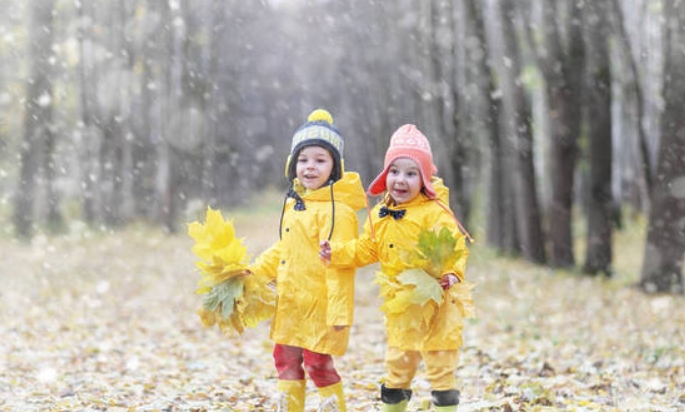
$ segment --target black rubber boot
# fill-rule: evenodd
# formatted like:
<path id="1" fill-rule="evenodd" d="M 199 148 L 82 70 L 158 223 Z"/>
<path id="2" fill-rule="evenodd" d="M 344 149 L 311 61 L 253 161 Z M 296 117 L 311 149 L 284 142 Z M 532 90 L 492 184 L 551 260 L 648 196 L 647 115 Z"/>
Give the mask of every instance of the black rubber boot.
<path id="1" fill-rule="evenodd" d="M 381 412 L 402 412 L 406 411 L 407 405 L 412 396 L 412 392 L 410 389 L 392 388 L 388 388 L 382 385 L 381 390 L 381 397 L 382 403 Z"/>
<path id="2" fill-rule="evenodd" d="M 459 403 L 460 391 L 455 389 L 451 390 L 439 391 L 432 391 L 432 398 L 433 402 L 436 407 L 436 412 L 449 412 L 456 411 Z"/>

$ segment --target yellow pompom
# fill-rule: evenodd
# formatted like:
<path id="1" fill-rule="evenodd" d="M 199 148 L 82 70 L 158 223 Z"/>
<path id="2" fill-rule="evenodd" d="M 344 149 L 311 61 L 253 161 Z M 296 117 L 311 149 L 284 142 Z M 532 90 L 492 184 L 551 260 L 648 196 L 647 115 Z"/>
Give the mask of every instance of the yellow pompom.
<path id="1" fill-rule="evenodd" d="M 332 115 L 327 111 L 323 109 L 317 109 L 315 110 L 309 114 L 308 118 L 308 122 L 321 121 L 325 121 L 332 125 L 333 123 Z"/>

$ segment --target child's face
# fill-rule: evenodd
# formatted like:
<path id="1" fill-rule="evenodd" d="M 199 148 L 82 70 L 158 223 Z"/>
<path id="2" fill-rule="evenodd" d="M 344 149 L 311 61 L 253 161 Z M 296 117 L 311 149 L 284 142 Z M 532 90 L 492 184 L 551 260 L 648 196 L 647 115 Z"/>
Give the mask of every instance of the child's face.
<path id="1" fill-rule="evenodd" d="M 409 202 L 419 194 L 423 186 L 423 182 L 421 177 L 419 165 L 413 160 L 406 158 L 399 158 L 392 163 L 386 177 L 386 186 L 389 194 L 397 205 Z"/>
<path id="2" fill-rule="evenodd" d="M 296 175 L 302 185 L 309 190 L 317 189 L 323 186 L 329 179 L 334 163 L 333 159 L 329 151 L 319 146 L 307 146 L 300 151 L 297 159 L 296 168 Z"/>

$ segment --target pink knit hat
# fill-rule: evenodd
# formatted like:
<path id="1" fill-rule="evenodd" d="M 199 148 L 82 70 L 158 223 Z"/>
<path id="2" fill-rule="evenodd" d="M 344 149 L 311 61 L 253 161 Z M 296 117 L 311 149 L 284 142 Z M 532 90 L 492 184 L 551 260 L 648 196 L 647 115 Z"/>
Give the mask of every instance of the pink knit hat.
<path id="1" fill-rule="evenodd" d="M 375 196 L 380 194 L 386 190 L 386 178 L 392 163 L 399 158 L 408 158 L 414 161 L 419 165 L 425 193 L 430 198 L 435 198 L 437 195 L 431 183 L 431 176 L 437 172 L 437 168 L 434 164 L 431 150 L 429 142 L 425 135 L 413 124 L 406 124 L 397 129 L 392 136 L 385 157 L 383 170 L 369 186 L 368 193 Z"/>

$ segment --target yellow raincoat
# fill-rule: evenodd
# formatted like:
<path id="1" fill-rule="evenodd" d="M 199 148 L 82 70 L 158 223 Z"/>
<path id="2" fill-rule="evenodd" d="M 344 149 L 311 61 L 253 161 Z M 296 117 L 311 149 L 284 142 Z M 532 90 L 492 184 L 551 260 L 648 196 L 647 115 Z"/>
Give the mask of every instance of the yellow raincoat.
<path id="1" fill-rule="evenodd" d="M 440 305 L 430 301 L 423 305 L 412 304 L 404 312 L 386 314 L 386 329 L 388 346 L 406 350 L 429 351 L 459 349 L 462 343 L 462 333 L 463 319 L 472 315 L 473 309 L 470 291 L 472 286 L 464 282 L 468 250 L 465 243 L 465 239 L 452 215 L 438 203 L 421 193 L 412 201 L 390 209 L 406 209 L 404 217 L 396 220 L 390 216 L 379 217 L 379 209 L 387 204 L 383 203 L 376 205 L 371 213 L 375 239 L 372 239 L 369 220 L 365 223 L 364 232 L 357 240 L 343 243 L 331 243 L 332 253 L 330 267 L 358 267 L 379 261 L 383 276 L 377 278 L 381 284 L 381 291 L 388 287 L 399 290 L 412 286 L 403 285 L 397 280 L 397 276 L 408 268 L 406 261 L 407 252 L 417 246 L 419 233 L 425 229 L 433 230 L 447 227 L 458 241 L 454 250 L 464 250 L 463 256 L 452 267 L 444 268 L 443 273 L 455 273 L 462 283 L 455 284 L 447 290 Z M 443 206 L 448 204 L 448 189 L 439 178 L 434 177 L 432 183 Z"/>
<path id="2" fill-rule="evenodd" d="M 294 189 L 304 201 L 305 210 L 294 210 L 295 199 L 289 198 L 285 205 L 281 228 L 281 240 L 259 256 L 250 268 L 253 273 L 267 274 L 276 279 L 277 296 L 276 311 L 271 325 L 270 338 L 276 343 L 303 348 L 314 352 L 339 356 L 346 351 L 349 339 L 349 327 L 336 332 L 332 326 L 352 326 L 354 303 L 354 283 L 355 269 L 349 268 L 336 270 L 325 266 L 318 256 L 320 241 L 327 239 L 334 223 L 331 242 L 344 241 L 356 238 L 358 234 L 358 221 L 355 211 L 366 206 L 365 194 L 358 173 L 346 172 L 341 179 L 333 183 L 334 209 L 331 200 L 331 187 L 327 186 L 308 192 L 295 180 Z"/>

